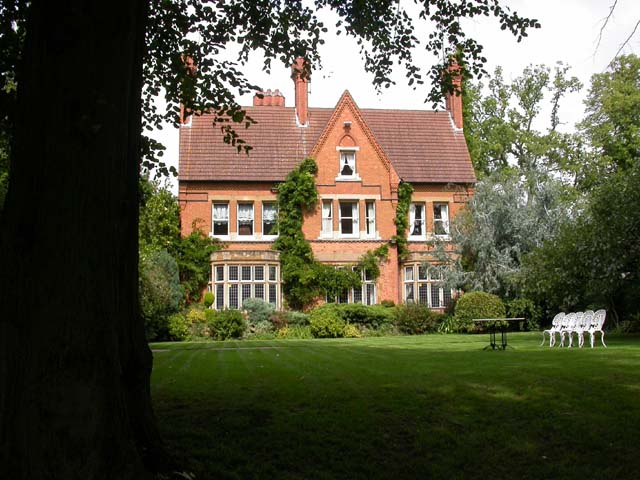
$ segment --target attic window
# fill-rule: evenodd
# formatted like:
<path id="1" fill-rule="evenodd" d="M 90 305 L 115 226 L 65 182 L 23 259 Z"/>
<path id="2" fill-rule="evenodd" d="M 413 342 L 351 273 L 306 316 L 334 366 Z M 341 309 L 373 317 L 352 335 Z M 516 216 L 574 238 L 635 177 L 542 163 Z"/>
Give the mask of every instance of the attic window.
<path id="1" fill-rule="evenodd" d="M 343 151 L 340 155 L 340 176 L 350 177 L 356 175 L 355 152 L 353 151 Z"/>

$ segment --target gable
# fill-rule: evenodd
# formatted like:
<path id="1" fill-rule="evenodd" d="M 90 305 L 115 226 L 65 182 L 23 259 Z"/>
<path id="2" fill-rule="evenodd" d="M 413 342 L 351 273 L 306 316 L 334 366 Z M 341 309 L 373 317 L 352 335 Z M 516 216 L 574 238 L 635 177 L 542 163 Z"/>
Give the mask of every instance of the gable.
<path id="1" fill-rule="evenodd" d="M 378 143 L 348 91 L 344 91 L 311 154 L 318 164 L 318 184 L 331 184 L 337 181 L 360 181 L 364 184 L 378 183 L 390 174 L 396 178 L 395 171 Z"/>

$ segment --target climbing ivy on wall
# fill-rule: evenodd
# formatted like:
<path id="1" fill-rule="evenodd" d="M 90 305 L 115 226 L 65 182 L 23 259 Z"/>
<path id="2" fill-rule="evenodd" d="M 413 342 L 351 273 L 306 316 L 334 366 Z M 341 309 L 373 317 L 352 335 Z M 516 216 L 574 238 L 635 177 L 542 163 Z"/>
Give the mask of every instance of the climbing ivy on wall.
<path id="1" fill-rule="evenodd" d="M 301 309 L 313 302 L 319 294 L 316 262 L 310 244 L 304 237 L 302 230 L 304 212 L 312 210 L 317 200 L 317 193 L 315 181 L 315 176 L 317 172 L 317 165 L 313 159 L 307 158 L 297 167 L 288 174 L 284 182 L 278 185 L 277 203 L 278 213 L 278 239 L 274 242 L 273 249 L 279 250 L 283 284 L 283 293 L 290 307 L 294 309 Z"/>
<path id="2" fill-rule="evenodd" d="M 323 264 L 315 260 L 310 244 L 304 237 L 302 230 L 304 213 L 313 209 L 318 198 L 315 180 L 317 165 L 313 159 L 307 158 L 297 167 L 289 173 L 284 182 L 278 185 L 277 203 L 278 207 L 278 224 L 279 236 L 272 248 L 279 251 L 283 284 L 283 293 L 290 309 L 303 309 L 312 304 L 322 295 L 326 293 L 329 298 L 335 298 L 345 290 L 361 286 L 360 273 L 365 269 L 374 280 L 380 275 L 379 263 L 388 257 L 388 248 L 386 244 L 364 254 L 356 265 L 355 272 L 348 266 L 344 268 L 336 269 L 331 265 Z"/>
<path id="3" fill-rule="evenodd" d="M 396 235 L 393 236 L 397 246 L 398 258 L 401 261 L 405 259 L 409 253 L 407 239 L 407 233 L 409 226 L 409 212 L 412 194 L 414 190 L 410 183 L 401 182 L 399 186 L 398 191 L 398 203 L 396 209 L 396 216 L 394 220 L 396 227 Z"/>

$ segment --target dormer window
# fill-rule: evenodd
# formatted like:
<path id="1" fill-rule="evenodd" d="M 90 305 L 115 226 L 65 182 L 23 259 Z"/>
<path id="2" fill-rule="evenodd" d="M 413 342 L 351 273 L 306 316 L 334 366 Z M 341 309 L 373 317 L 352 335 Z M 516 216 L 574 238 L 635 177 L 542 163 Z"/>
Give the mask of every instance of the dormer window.
<path id="1" fill-rule="evenodd" d="M 349 181 L 360 180 L 357 168 L 356 153 L 359 147 L 337 147 L 339 154 L 338 174 L 335 180 Z"/>

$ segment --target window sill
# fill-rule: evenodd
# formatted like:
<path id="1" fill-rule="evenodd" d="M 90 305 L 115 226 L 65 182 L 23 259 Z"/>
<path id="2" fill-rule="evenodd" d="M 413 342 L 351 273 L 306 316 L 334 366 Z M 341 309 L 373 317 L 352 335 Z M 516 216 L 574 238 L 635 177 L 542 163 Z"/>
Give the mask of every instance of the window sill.
<path id="1" fill-rule="evenodd" d="M 214 234 L 210 232 L 209 235 L 209 237 L 213 239 L 224 240 L 230 240 L 230 235 L 214 235 Z"/>
<path id="2" fill-rule="evenodd" d="M 335 177 L 335 181 L 350 182 L 354 182 L 361 181 L 361 179 L 358 174 L 350 176 L 345 176 L 339 175 Z"/>

